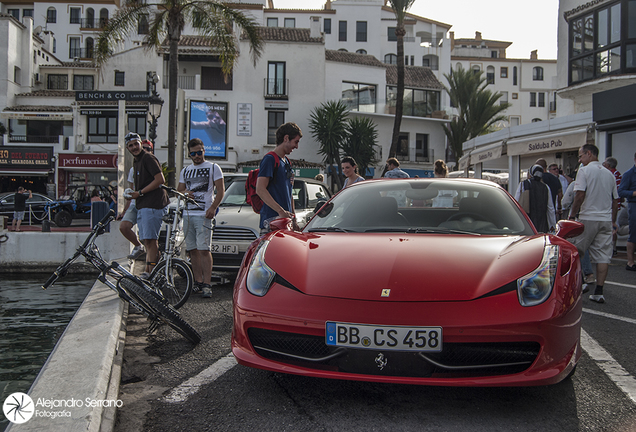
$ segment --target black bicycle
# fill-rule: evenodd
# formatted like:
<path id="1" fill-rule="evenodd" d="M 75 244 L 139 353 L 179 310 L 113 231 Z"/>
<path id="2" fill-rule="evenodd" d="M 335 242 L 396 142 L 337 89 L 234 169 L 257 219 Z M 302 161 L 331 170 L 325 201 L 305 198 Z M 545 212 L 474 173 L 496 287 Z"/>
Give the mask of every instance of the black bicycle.
<path id="1" fill-rule="evenodd" d="M 201 337 L 197 331 L 182 318 L 177 310 L 173 308 L 163 295 L 160 290 L 149 281 L 140 278 L 132 274 L 121 265 L 115 261 L 110 264 L 103 259 L 95 242 L 99 235 L 104 233 L 108 225 L 115 217 L 115 212 L 111 210 L 101 221 L 97 223 L 83 244 L 79 246 L 74 255 L 56 269 L 52 276 L 45 282 L 42 288 L 46 289 L 60 278 L 65 276 L 73 262 L 82 256 L 101 273 L 97 279 L 115 291 L 123 300 L 127 302 L 140 312 L 146 315 L 151 322 L 149 329 L 152 333 L 162 323 L 168 324 L 172 328 L 194 344 L 200 343 Z"/>

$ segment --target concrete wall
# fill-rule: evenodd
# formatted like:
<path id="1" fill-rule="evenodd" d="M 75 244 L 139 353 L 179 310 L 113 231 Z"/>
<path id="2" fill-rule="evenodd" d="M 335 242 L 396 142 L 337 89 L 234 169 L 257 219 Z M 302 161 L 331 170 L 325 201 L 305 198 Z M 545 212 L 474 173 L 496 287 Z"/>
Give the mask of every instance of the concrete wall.
<path id="1" fill-rule="evenodd" d="M 84 232 L 5 232 L 0 234 L 0 272 L 19 272 L 48 271 L 55 268 L 69 257 L 73 255 L 76 249 L 82 244 L 90 233 Z M 101 235 L 96 242 L 104 259 L 109 262 L 115 260 L 124 258 L 128 255 L 130 244 L 119 232 L 119 222 L 111 222 L 111 232 Z M 83 258 L 79 258 L 76 262 L 84 262 Z"/>

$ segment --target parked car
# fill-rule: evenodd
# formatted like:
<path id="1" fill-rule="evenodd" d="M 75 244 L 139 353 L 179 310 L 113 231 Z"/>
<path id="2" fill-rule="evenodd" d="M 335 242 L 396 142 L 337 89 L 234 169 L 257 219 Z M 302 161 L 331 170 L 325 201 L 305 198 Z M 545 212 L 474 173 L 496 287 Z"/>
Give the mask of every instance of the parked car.
<path id="1" fill-rule="evenodd" d="M 26 209 L 23 223 L 27 223 L 30 221 L 40 223 L 46 216 L 45 207 L 53 201 L 53 200 L 39 193 L 32 193 L 32 197 L 27 199 L 26 204 Z M 0 215 L 7 216 L 9 221 L 13 220 L 14 206 L 15 192 L 11 192 L 0 195 Z M 33 211 L 31 215 L 28 214 L 29 210 Z"/>
<path id="2" fill-rule="evenodd" d="M 514 199 L 499 185 L 480 179 L 371 179 L 346 188 L 324 205 L 302 231 L 292 231 L 289 218 L 272 222 L 280 230 L 265 235 L 249 247 L 234 284 L 232 351 L 239 364 L 266 370 L 316 377 L 407 384 L 462 386 L 518 386 L 555 384 L 571 376 L 581 355 L 582 278 L 578 250 L 565 239 L 583 233 L 583 224 L 572 221 L 559 221 L 557 235 L 539 234 Z M 458 198 L 459 206 L 449 203 L 439 207 L 437 197 L 450 194 Z"/>
<path id="3" fill-rule="evenodd" d="M 244 254 L 251 243 L 260 236 L 260 215 L 254 212 L 250 205 L 246 203 L 245 184 L 247 174 L 241 177 L 235 178 L 226 191 L 218 211 L 212 239 L 213 272 L 226 272 L 235 274 L 239 268 Z M 331 193 L 325 185 L 313 179 L 305 178 L 296 178 L 294 182 L 293 191 L 294 204 L 298 223 L 302 228 L 310 220 L 314 213 L 314 209 L 319 202 L 325 202 L 331 197 Z"/>
<path id="4" fill-rule="evenodd" d="M 101 199 L 109 203 L 113 207 L 114 203 L 111 197 L 112 193 L 110 187 L 106 185 L 81 184 L 81 185 L 71 185 L 60 199 L 48 204 L 47 208 L 50 209 L 51 217 L 59 227 L 69 227 L 74 219 L 89 219 L 91 210 L 91 196 L 96 189 Z"/>

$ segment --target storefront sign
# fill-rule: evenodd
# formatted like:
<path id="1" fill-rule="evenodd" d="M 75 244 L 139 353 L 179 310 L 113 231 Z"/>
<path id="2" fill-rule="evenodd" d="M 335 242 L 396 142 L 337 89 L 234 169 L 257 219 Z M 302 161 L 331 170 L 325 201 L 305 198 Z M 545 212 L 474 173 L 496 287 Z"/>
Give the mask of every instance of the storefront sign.
<path id="1" fill-rule="evenodd" d="M 237 106 L 237 136 L 251 136 L 252 134 L 251 128 L 252 128 L 252 103 L 238 103 Z"/>
<path id="2" fill-rule="evenodd" d="M 265 109 L 268 110 L 288 110 L 289 108 L 289 104 L 288 100 L 269 99 L 265 99 Z"/>
<path id="3" fill-rule="evenodd" d="M 472 164 L 481 163 L 498 159 L 502 156 L 503 143 L 501 141 L 495 145 L 489 145 L 482 148 L 477 148 L 472 151 L 470 155 L 470 159 Z"/>
<path id="4" fill-rule="evenodd" d="M 149 92 L 129 91 L 87 91 L 85 92 L 77 91 L 75 97 L 75 101 L 115 101 L 119 100 L 134 101 L 147 101 L 149 98 Z"/>
<path id="5" fill-rule="evenodd" d="M 0 146 L 0 169 L 21 170 L 47 170 L 52 168 L 53 147 L 38 147 Z"/>
<path id="6" fill-rule="evenodd" d="M 59 160 L 58 165 L 60 169 L 77 168 L 82 168 L 113 169 L 117 169 L 117 164 L 118 154 L 59 154 Z"/>
<path id="7" fill-rule="evenodd" d="M 575 149 L 585 144 L 587 136 L 586 128 L 560 132 L 556 131 L 552 134 L 519 139 L 509 140 L 507 144 L 508 150 L 508 155 L 518 155 L 537 154 L 555 152 L 559 152 L 564 150 Z"/>

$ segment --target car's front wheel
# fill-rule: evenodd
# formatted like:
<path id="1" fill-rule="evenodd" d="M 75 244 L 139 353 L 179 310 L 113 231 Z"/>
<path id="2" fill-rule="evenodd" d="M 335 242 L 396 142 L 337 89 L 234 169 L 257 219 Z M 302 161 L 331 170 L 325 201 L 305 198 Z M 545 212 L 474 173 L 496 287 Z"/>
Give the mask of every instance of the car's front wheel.
<path id="1" fill-rule="evenodd" d="M 71 225 L 72 220 L 72 216 L 68 211 L 62 210 L 57 213 L 54 218 L 55 222 L 58 227 L 67 227 Z"/>

